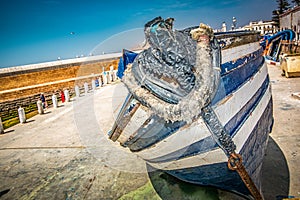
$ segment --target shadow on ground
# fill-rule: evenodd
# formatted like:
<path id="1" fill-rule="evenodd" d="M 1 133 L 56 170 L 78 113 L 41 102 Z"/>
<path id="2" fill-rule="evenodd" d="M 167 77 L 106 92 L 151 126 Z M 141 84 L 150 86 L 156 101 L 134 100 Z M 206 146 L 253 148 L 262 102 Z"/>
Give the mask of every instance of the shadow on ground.
<path id="1" fill-rule="evenodd" d="M 4 131 L 4 134 L 6 134 L 16 131 L 14 130 L 7 130 L 9 131 Z"/>
<path id="2" fill-rule="evenodd" d="M 49 111 L 47 111 L 43 113 L 44 115 L 51 114 L 53 112 Z"/>
<path id="3" fill-rule="evenodd" d="M 10 191 L 10 189 L 6 189 L 2 191 L 0 191 L 0 197 L 4 195 Z"/>
<path id="4" fill-rule="evenodd" d="M 284 198 L 287 198 L 289 193 L 289 186 L 290 178 L 289 171 L 286 158 L 280 148 L 277 144 L 273 139 L 272 137 L 269 137 L 268 145 L 265 156 L 262 169 L 262 186 L 265 199 L 273 199 L 280 200 Z"/>
<path id="5" fill-rule="evenodd" d="M 204 187 L 197 185 L 184 182 L 162 171 L 158 170 L 153 170 L 152 166 L 147 166 L 149 172 L 148 175 L 150 179 L 152 185 L 155 190 L 162 200 L 174 199 L 174 198 L 183 200 L 188 199 L 195 199 L 218 200 L 220 199 L 225 200 L 243 199 L 243 198 L 234 194 L 216 189 L 211 187 Z M 286 160 L 283 153 L 279 147 L 271 137 L 269 139 L 265 157 L 262 169 L 262 189 L 265 199 L 271 199 L 280 200 L 284 198 L 288 197 L 289 187 L 289 172 Z"/>
<path id="6" fill-rule="evenodd" d="M 36 121 L 33 119 L 29 119 L 31 120 L 26 120 L 25 124 L 26 123 L 30 123 Z"/>

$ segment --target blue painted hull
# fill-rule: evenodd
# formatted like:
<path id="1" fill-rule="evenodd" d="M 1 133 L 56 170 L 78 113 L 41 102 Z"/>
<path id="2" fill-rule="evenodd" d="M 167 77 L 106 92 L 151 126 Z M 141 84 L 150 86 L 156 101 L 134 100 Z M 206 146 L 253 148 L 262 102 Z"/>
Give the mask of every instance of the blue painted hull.
<path id="1" fill-rule="evenodd" d="M 278 66 L 280 65 L 280 57 L 282 49 L 281 44 L 282 41 L 287 41 L 291 42 L 295 37 L 295 32 L 291 30 L 284 30 L 277 33 L 272 36 L 265 36 L 265 38 L 261 41 L 261 45 L 265 48 L 264 55 L 265 58 L 267 63 Z"/>
<path id="2" fill-rule="evenodd" d="M 229 170 L 227 166 L 227 162 L 217 163 L 176 170 L 166 170 L 167 173 L 184 181 L 205 186 L 211 186 L 236 193 L 249 198 L 251 194 L 242 181 L 238 174 L 234 171 Z M 253 129 L 239 153 L 242 155 L 244 166 L 257 187 L 261 188 L 261 169 L 269 134 L 271 132 L 273 123 L 273 114 L 272 99 L 270 99 L 262 115 Z M 263 83 L 259 89 L 247 104 L 241 109 L 239 113 L 228 122 L 224 127 L 233 138 L 239 128 L 247 119 L 260 102 L 263 95 L 268 92 L 267 88 L 271 85 L 267 76 Z M 230 74 L 223 73 L 222 79 L 228 94 L 240 87 L 245 82 L 261 69 L 264 59 L 258 58 Z M 177 152 L 158 158 L 146 161 L 151 165 L 151 163 L 166 162 L 172 160 L 180 159 L 198 154 L 204 153 L 218 148 L 218 147 L 213 138 L 209 136 Z M 226 96 L 217 95 L 213 101 L 215 104 Z M 222 66 L 229 66 L 227 64 Z M 220 92 L 216 94 L 223 94 Z"/>
<path id="3" fill-rule="evenodd" d="M 207 128 L 201 119 L 190 124 L 183 121 L 177 121 L 173 122 L 167 121 L 158 116 L 152 115 L 149 116 L 140 108 L 140 115 L 134 114 L 128 120 L 133 123 L 122 125 L 124 132 L 130 132 L 119 140 L 122 146 L 129 148 L 132 152 L 143 158 L 150 166 L 162 170 L 179 179 L 191 183 L 206 186 L 211 186 L 236 193 L 245 197 L 251 198 L 251 194 L 236 171 L 231 171 L 227 165 L 227 157 L 213 138 L 208 127 Z M 249 175 L 258 189 L 261 189 L 261 169 L 269 134 L 272 128 L 273 120 L 272 99 L 269 79 L 262 55 L 263 50 L 256 41 L 256 43 L 230 49 L 223 53 L 224 61 L 221 65 L 221 72 L 220 70 L 221 81 L 216 93 L 211 102 L 212 107 L 219 117 L 225 130 L 231 138 L 237 145 L 237 152 L 242 155 L 244 165 Z M 125 102 L 119 114 L 118 119 L 126 118 L 126 114 L 130 113 L 135 104 L 133 99 L 127 108 Z M 115 136 L 111 133 L 110 137 Z M 122 122 L 117 120 L 118 123 Z"/>
<path id="4" fill-rule="evenodd" d="M 166 172 L 175 177 L 179 179 L 190 183 L 197 184 L 205 186 L 212 186 L 223 190 L 230 191 L 235 193 L 249 198 L 251 194 L 250 194 L 248 190 L 239 176 L 235 171 L 229 170 L 227 166 L 227 162 L 222 162 L 224 163 L 220 163 L 195 167 L 191 168 L 186 168 L 178 170 L 171 170 Z M 243 158 L 243 163 L 247 171 L 257 186 L 261 186 L 261 179 L 260 181 L 262 163 L 265 153 L 265 149 L 260 147 L 267 147 L 268 135 L 272 127 L 273 122 L 272 119 L 272 101 L 270 101 L 266 110 L 253 131 L 252 131 L 243 148 L 240 152 Z M 267 121 L 264 119 L 269 119 Z"/>

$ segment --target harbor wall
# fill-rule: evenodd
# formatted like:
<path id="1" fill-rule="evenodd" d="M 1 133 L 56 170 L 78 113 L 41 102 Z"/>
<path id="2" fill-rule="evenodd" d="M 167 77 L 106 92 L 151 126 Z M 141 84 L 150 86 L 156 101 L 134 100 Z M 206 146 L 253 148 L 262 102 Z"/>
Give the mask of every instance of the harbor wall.
<path id="1" fill-rule="evenodd" d="M 57 62 L 49 66 L 38 64 L 41 66 L 35 67 L 37 66 L 20 67 L 24 69 L 16 68 L 0 69 L 0 116 L 3 121 L 17 116 L 17 110 L 20 106 L 24 108 L 26 113 L 36 110 L 36 103 L 41 93 L 43 92 L 48 103 L 51 104 L 51 96 L 55 93 L 60 101 L 59 91 L 69 89 L 70 95 L 74 95 L 74 85 L 78 85 L 82 91 L 84 82 L 88 82 L 90 89 L 92 79 L 99 78 L 103 71 L 109 71 L 113 65 L 113 69 L 117 69 L 118 61 L 119 59 L 117 55 L 112 57 L 98 60 L 86 61 L 82 62 L 64 63 Z"/>

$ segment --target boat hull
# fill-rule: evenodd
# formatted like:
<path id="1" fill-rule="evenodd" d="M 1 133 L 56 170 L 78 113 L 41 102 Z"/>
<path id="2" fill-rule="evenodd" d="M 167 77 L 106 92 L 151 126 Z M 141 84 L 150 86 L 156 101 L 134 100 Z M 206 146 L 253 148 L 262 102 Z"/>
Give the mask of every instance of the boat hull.
<path id="1" fill-rule="evenodd" d="M 134 153 L 145 160 L 153 169 L 159 169 L 165 171 L 175 177 L 184 181 L 205 186 L 211 186 L 236 193 L 245 197 L 251 198 L 251 194 L 236 171 L 231 171 L 227 165 L 228 157 L 215 141 L 209 128 L 202 117 L 190 124 L 181 121 L 173 122 L 167 122 L 160 118 L 148 112 L 144 106 L 141 105 L 136 107 L 126 123 L 122 125 L 121 132 L 123 132 L 114 139 L 119 141 L 121 145 L 127 147 Z M 222 50 L 221 80 L 215 95 L 211 102 L 211 107 L 216 114 L 220 122 L 235 144 L 237 153 L 241 154 L 245 168 L 251 178 L 258 189 L 261 189 L 261 169 L 269 134 L 272 128 L 273 122 L 272 98 L 270 84 L 267 67 L 262 56 L 263 50 L 258 41 L 253 43 L 243 44 Z M 125 114 L 124 110 L 130 110 L 138 103 L 133 99 L 127 101 L 119 114 L 119 118 Z"/>
<path id="2" fill-rule="evenodd" d="M 230 191 L 243 196 L 248 197 L 251 195 L 239 176 L 235 171 L 229 170 L 227 166 L 227 162 L 218 162 L 216 163 L 206 164 L 199 166 L 187 168 L 183 168 L 175 170 L 166 170 L 166 172 L 175 177 L 179 179 L 190 183 L 207 186 L 211 186 L 219 188 L 228 191 Z M 261 146 L 267 146 L 268 136 L 268 131 L 263 130 L 269 130 L 271 122 L 264 119 L 269 118 L 272 112 L 272 101 L 270 100 L 266 109 L 261 118 L 255 127 L 250 134 L 244 145 L 242 150 L 239 152 L 244 159 L 243 163 L 247 171 L 251 177 L 257 187 L 261 190 L 261 179 L 260 181 L 262 164 L 265 152 Z M 215 153 L 211 153 L 211 155 L 207 155 L 207 157 L 213 157 Z"/>

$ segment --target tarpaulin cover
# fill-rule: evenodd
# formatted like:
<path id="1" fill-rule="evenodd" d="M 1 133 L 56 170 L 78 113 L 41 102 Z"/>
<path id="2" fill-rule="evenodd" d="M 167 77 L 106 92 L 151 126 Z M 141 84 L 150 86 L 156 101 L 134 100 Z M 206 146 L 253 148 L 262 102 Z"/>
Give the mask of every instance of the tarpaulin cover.
<path id="1" fill-rule="evenodd" d="M 121 79 L 123 77 L 124 73 L 124 72 L 126 69 L 127 64 L 132 63 L 133 63 L 133 62 L 135 58 L 138 54 L 134 52 L 128 50 L 124 50 L 123 52 L 123 56 L 120 58 L 118 66 L 117 76 Z"/>

